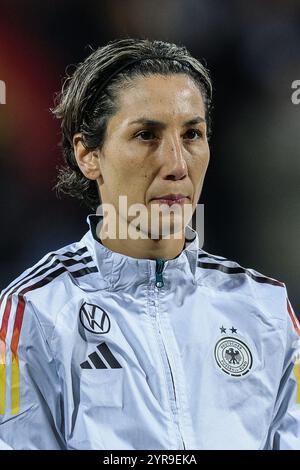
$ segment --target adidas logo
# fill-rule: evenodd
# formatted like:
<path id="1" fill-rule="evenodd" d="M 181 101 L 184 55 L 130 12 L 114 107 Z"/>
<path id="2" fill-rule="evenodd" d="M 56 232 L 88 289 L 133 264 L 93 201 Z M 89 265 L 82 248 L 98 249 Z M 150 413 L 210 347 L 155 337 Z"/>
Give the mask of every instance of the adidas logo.
<path id="1" fill-rule="evenodd" d="M 114 369 L 123 368 L 114 356 L 109 348 L 105 342 L 103 342 L 97 346 L 97 351 L 96 351 L 88 355 L 89 360 L 87 360 L 80 364 L 81 369 L 94 369 L 92 368 L 101 369 L 105 369 L 112 368 Z"/>

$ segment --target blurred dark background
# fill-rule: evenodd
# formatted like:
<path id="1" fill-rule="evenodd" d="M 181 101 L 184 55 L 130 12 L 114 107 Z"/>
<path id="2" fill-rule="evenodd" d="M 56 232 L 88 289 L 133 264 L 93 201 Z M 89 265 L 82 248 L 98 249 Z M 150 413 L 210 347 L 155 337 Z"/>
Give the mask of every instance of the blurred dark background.
<path id="1" fill-rule="evenodd" d="M 55 183 L 56 167 L 61 163 L 59 126 L 49 112 L 55 92 L 60 90 L 67 65 L 80 62 L 94 49 L 112 39 L 130 36 L 165 40 L 186 45 L 196 57 L 205 59 L 211 72 L 214 84 L 213 134 L 211 142 L 211 160 L 200 202 L 205 203 L 205 250 L 238 261 L 243 267 L 250 267 L 286 283 L 291 301 L 299 315 L 300 309 L 299 268 L 300 212 L 300 106 L 292 103 L 292 82 L 300 78 L 300 1 L 255 0 L 251 2 L 232 0 L 96 0 L 75 1 L 0 0 L 0 79 L 6 82 L 6 105 L 0 105 L 0 127 L 1 259 L 0 288 L 4 287 L 25 269 L 31 266 L 49 251 L 80 239 L 87 230 L 86 217 L 91 211 L 78 201 L 66 198 L 59 200 L 52 189 Z"/>

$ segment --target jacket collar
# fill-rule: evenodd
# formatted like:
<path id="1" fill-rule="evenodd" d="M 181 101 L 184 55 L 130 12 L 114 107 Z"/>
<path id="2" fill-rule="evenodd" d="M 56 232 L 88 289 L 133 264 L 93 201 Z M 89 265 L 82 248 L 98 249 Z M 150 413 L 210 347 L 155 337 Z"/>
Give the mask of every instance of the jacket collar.
<path id="1" fill-rule="evenodd" d="M 100 230 L 100 225 L 103 221 L 103 216 L 98 214 L 89 214 L 86 219 L 89 226 L 89 230 L 85 235 L 82 240 L 87 246 L 92 256 L 102 278 L 108 288 L 124 288 L 129 287 L 136 283 L 150 282 L 154 283 L 157 264 L 156 260 L 135 258 L 110 250 L 102 244 L 97 235 Z M 197 232 L 191 227 L 187 226 L 185 230 L 186 241 L 185 246 L 180 255 L 173 259 L 165 261 L 163 275 L 165 288 L 171 287 L 176 284 L 182 283 L 183 278 L 194 282 L 197 264 L 197 259 L 199 247 L 199 240 Z"/>

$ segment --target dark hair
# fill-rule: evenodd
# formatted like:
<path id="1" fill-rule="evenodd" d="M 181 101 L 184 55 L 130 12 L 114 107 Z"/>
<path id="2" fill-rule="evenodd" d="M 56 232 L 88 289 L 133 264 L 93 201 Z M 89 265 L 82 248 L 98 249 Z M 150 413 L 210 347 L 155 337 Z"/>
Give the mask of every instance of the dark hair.
<path id="1" fill-rule="evenodd" d="M 152 41 L 145 39 L 134 39 L 126 38 L 112 41 L 96 50 L 77 66 L 73 74 L 66 77 L 61 92 L 56 98 L 55 107 L 51 110 L 56 117 L 61 119 L 62 139 L 61 143 L 65 164 L 58 169 L 57 183 L 54 187 L 58 194 L 64 193 L 82 200 L 92 209 L 96 209 L 100 202 L 100 196 L 96 181 L 87 179 L 82 173 L 77 164 L 74 153 L 72 138 L 75 133 L 81 132 L 84 147 L 91 151 L 101 147 L 104 141 L 108 119 L 117 112 L 117 105 L 118 91 L 123 88 L 135 77 L 153 74 L 167 75 L 180 73 L 184 73 L 192 78 L 200 88 L 204 102 L 209 136 L 211 123 L 210 115 L 212 87 L 208 70 L 198 60 L 191 56 L 187 49 L 183 46 L 156 40 Z"/>

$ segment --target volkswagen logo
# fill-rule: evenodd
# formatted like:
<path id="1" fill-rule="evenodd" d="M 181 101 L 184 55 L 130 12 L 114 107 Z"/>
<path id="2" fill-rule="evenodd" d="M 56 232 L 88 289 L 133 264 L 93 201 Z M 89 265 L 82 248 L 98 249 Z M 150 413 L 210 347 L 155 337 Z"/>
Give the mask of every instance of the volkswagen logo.
<path id="1" fill-rule="evenodd" d="M 97 334 L 104 334 L 109 332 L 111 324 L 108 314 L 100 307 L 96 305 L 84 302 L 80 309 L 79 316 L 81 324 L 84 328 L 92 333 Z"/>

